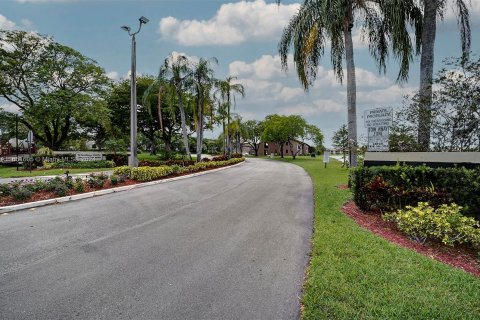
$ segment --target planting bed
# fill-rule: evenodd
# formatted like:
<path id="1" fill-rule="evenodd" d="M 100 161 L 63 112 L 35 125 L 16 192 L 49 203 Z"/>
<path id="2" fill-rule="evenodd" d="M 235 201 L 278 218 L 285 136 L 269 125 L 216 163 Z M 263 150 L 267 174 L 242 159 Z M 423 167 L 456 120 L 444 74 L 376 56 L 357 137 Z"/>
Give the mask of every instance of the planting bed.
<path id="1" fill-rule="evenodd" d="M 409 248 L 428 257 L 452 266 L 456 267 L 480 277 L 480 267 L 477 254 L 474 250 L 466 246 L 455 247 L 451 247 L 438 243 L 430 243 L 423 245 L 410 239 L 400 231 L 399 231 L 394 223 L 383 220 L 380 214 L 371 212 L 364 212 L 357 207 L 353 201 L 349 201 L 342 207 L 342 211 L 353 219 L 359 225 L 377 235 L 382 237 L 403 247 Z"/>

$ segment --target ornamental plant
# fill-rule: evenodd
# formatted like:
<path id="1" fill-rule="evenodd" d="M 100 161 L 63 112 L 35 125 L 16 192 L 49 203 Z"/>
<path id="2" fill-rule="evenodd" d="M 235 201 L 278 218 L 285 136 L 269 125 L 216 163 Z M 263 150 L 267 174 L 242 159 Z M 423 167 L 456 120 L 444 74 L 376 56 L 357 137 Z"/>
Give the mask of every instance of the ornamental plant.
<path id="1" fill-rule="evenodd" d="M 450 204 L 444 204 L 435 209 L 426 202 L 419 202 L 417 206 L 406 206 L 406 208 L 383 216 L 385 220 L 395 223 L 399 229 L 406 234 L 412 239 L 423 244 L 429 240 L 436 240 L 450 246 L 467 243 L 467 244 L 480 245 L 480 223 L 473 218 L 464 216 L 460 213 L 462 207 L 454 203 Z"/>

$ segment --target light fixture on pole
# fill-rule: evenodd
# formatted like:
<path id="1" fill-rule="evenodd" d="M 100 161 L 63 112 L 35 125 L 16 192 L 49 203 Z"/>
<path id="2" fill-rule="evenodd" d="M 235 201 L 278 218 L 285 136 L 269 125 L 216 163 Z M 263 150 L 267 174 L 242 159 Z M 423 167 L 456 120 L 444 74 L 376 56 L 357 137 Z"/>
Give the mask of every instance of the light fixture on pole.
<path id="1" fill-rule="evenodd" d="M 125 30 L 129 35 L 132 39 L 131 48 L 131 82 L 130 80 L 131 88 L 131 99 L 130 108 L 131 106 L 130 115 L 131 116 L 130 123 L 130 149 L 129 166 L 134 167 L 138 166 L 137 153 L 137 113 L 136 80 L 136 44 L 135 35 L 139 33 L 142 27 L 142 25 L 147 23 L 150 21 L 145 17 L 143 16 L 139 18 L 139 27 L 137 31 L 131 34 L 131 28 L 127 26 L 122 26 L 121 29 Z"/>

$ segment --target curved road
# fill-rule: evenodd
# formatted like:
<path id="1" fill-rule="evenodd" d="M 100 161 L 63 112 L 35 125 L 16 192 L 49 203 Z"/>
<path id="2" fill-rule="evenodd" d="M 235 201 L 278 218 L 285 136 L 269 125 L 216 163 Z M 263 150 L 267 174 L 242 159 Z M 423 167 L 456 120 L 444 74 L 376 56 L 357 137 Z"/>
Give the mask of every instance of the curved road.
<path id="1" fill-rule="evenodd" d="M 196 177 L 104 196 L 0 216 L 0 319 L 294 319 L 299 317 L 299 298 L 309 251 L 313 212 L 313 188 L 309 177 L 299 166 L 268 160 L 248 159 L 246 163 L 233 168 Z"/>

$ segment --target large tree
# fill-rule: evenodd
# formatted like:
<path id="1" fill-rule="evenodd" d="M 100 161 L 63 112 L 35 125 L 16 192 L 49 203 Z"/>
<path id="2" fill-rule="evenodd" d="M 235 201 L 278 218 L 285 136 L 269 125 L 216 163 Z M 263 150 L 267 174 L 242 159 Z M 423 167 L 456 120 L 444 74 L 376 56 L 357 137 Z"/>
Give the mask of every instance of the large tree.
<path id="1" fill-rule="evenodd" d="M 274 142 L 281 148 L 279 149 L 282 159 L 284 155 L 284 146 L 288 145 L 294 160 L 299 151 L 293 149 L 293 141 L 301 139 L 305 136 L 308 125 L 302 117 L 298 115 L 293 115 L 287 116 L 274 114 L 267 116 L 264 122 L 264 130 L 262 136 L 262 141 L 269 142 Z"/>
<path id="2" fill-rule="evenodd" d="M 76 50 L 55 42 L 50 38 L 22 31 L 0 31 L 0 97 L 17 106 L 21 112 L 20 121 L 33 132 L 37 140 L 46 146 L 57 151 L 65 141 L 81 130 L 80 124 L 83 115 L 94 113 L 98 105 L 97 101 L 103 94 L 108 81 L 103 69 L 99 67 L 95 61 L 84 56 Z"/>
<path id="3" fill-rule="evenodd" d="M 420 107 L 418 133 L 417 135 L 421 150 L 428 151 L 430 146 L 430 137 L 432 114 L 432 87 L 434 60 L 434 48 L 435 44 L 437 19 L 442 18 L 446 8 L 447 0 L 422 0 L 423 4 L 423 15 L 424 13 L 423 27 L 421 35 L 422 49 L 420 65 L 420 82 L 419 97 Z M 467 61 L 469 52 L 471 40 L 469 17 L 469 12 L 464 0 L 454 0 L 456 7 L 458 22 L 460 28 L 461 44 L 463 54 L 462 61 Z"/>
<path id="4" fill-rule="evenodd" d="M 284 31 L 279 44 L 279 50 L 283 65 L 286 69 L 291 44 L 293 47 L 293 56 L 298 76 L 306 91 L 315 80 L 319 63 L 324 54 L 325 48 L 330 44 L 330 58 L 336 76 L 341 82 L 343 78 L 343 60 L 345 59 L 347 71 L 347 99 L 349 140 L 353 151 L 357 143 L 356 108 L 356 85 L 352 30 L 356 22 L 360 25 L 365 39 L 369 46 L 370 51 L 378 65 L 380 71 L 385 72 L 387 58 L 389 54 L 389 47 L 400 64 L 398 80 L 402 81 L 407 79 L 410 61 L 413 55 L 414 50 L 409 33 L 409 27 L 414 26 L 417 33 L 417 53 L 420 48 L 419 33 L 421 29 L 421 13 L 414 0 L 305 0 L 299 11 L 290 21 Z M 356 152 L 351 155 L 351 165 L 356 167 Z"/>
<path id="5" fill-rule="evenodd" d="M 334 132 L 332 139 L 333 145 L 335 148 L 339 148 L 342 152 L 343 156 L 343 163 L 342 167 L 346 165 L 346 154 L 348 150 L 349 145 L 348 140 L 348 132 L 347 127 L 344 123 L 338 130 Z"/>
<path id="6" fill-rule="evenodd" d="M 254 150 L 255 156 L 258 156 L 258 152 L 264 128 L 264 124 L 262 121 L 254 120 L 249 120 L 242 123 L 242 127 L 243 141 L 248 145 Z"/>

